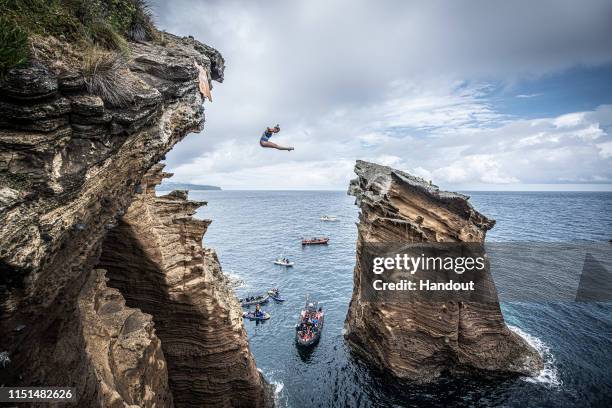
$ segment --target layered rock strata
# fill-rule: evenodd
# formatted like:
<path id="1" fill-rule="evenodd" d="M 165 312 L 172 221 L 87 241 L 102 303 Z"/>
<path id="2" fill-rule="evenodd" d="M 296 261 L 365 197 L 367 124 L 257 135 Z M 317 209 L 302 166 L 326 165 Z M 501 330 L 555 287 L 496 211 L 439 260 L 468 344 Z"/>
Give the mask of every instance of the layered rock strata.
<path id="1" fill-rule="evenodd" d="M 108 271 L 109 285 L 120 289 L 130 306 L 136 307 L 153 316 L 167 363 L 171 389 L 177 406 L 265 406 L 267 395 L 263 392 L 262 381 L 249 350 L 242 319 L 242 310 L 238 301 L 227 286 L 214 251 L 201 246 L 202 238 L 210 221 L 191 218 L 197 208 L 205 203 L 188 200 L 186 191 L 176 191 L 156 198 L 155 188 L 168 173 L 162 173 L 162 165 L 155 165 L 141 181 L 142 190 L 104 242 L 100 266 Z"/>
<path id="2" fill-rule="evenodd" d="M 521 338 L 507 327 L 500 309 L 490 271 L 486 269 L 484 279 L 491 285 L 484 285 L 485 298 L 494 301 L 460 300 L 453 298 L 432 300 L 406 292 L 403 301 L 386 301 L 374 300 L 366 294 L 362 282 L 370 272 L 363 263 L 366 246 L 390 243 L 414 244 L 433 243 L 484 243 L 486 231 L 493 227 L 494 221 L 477 212 L 469 203 L 466 195 L 440 191 L 436 186 L 421 179 L 391 168 L 358 160 L 355 169 L 357 178 L 350 183 L 349 194 L 356 197 L 356 204 L 360 209 L 358 228 L 356 265 L 354 272 L 354 289 L 345 324 L 345 337 L 354 352 L 380 370 L 400 379 L 428 382 L 445 373 L 476 373 L 490 376 L 512 374 L 533 375 L 543 368 L 539 354 Z"/>
<path id="3" fill-rule="evenodd" d="M 0 270 L 0 352 L 11 360 L 0 368 L 0 384 L 20 386 L 76 386 L 77 406 L 185 406 L 189 394 L 184 377 L 201 378 L 201 383 L 189 383 L 198 402 L 203 394 L 212 399 L 207 404 L 261 406 L 264 384 L 254 366 L 230 293 L 214 286 L 219 267 L 213 252 L 197 249 L 196 238 L 203 232 L 205 223 L 185 220 L 192 204 L 185 203 L 171 208 L 178 211 L 175 222 L 182 222 L 187 233 L 163 250 L 176 250 L 175 261 L 202 269 L 200 279 L 185 279 L 184 286 L 169 278 L 169 292 L 153 292 L 158 297 L 155 311 L 185 301 L 185 319 L 172 328 L 172 322 L 146 314 L 125 286 L 126 294 L 108 286 L 99 262 L 102 246 L 111 247 L 109 232 L 117 228 L 134 198 L 142 199 L 142 176 L 188 133 L 200 131 L 204 122 L 203 98 L 198 86 L 203 77 L 195 64 L 205 69 L 207 78 L 223 81 L 224 60 L 217 51 L 190 38 L 180 38 L 165 33 L 163 43 L 130 43 L 130 63 L 121 74 L 134 93 L 129 106 L 114 106 L 87 91 L 84 78 L 73 62 L 79 58 L 72 46 L 50 37 L 35 45 L 35 60 L 27 67 L 10 70 L 0 81 Z M 190 332 L 223 332 L 234 347 L 190 341 Z M 133 270 L 135 277 L 124 276 L 125 281 L 143 279 L 137 274 L 159 263 L 151 250 Z M 206 287 L 200 299 L 192 299 L 200 284 Z M 181 333 L 183 341 L 172 342 L 171 332 Z M 172 343 L 165 348 L 160 332 Z M 108 273 L 118 282 L 117 269 Z M 210 355 L 213 346 L 224 353 Z M 234 399 L 220 396 L 221 392 L 235 395 Z M 241 361 L 240 367 L 227 361 Z M 149 250 L 160 243 L 150 242 Z"/>

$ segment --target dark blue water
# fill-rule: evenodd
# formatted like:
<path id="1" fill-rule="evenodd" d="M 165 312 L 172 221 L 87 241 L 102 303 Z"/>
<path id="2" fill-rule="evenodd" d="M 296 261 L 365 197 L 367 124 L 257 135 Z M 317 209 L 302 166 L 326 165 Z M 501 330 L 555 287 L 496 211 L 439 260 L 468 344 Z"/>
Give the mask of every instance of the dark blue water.
<path id="1" fill-rule="evenodd" d="M 580 304 L 572 302 L 533 303 L 503 303 L 502 308 L 507 322 L 529 340 L 544 356 L 547 366 L 538 378 L 489 381 L 474 379 L 443 379 L 435 384 L 392 389 L 387 383 L 351 357 L 343 341 L 342 328 L 352 290 L 357 211 L 352 199 L 343 192 L 212 191 L 190 193 L 190 198 L 208 201 L 208 206 L 198 210 L 198 217 L 214 219 L 203 241 L 218 252 L 224 271 L 244 280 L 245 286 L 235 289 L 238 295 L 258 294 L 272 287 L 279 287 L 288 300 L 283 304 L 271 304 L 265 308 L 273 317 L 262 324 L 245 321 L 252 351 L 260 368 L 268 380 L 276 385 L 279 405 L 289 407 L 450 406 L 610 406 L 612 399 L 612 306 L 608 304 Z M 473 204 L 479 211 L 499 221 L 487 238 L 492 241 L 552 241 L 561 242 L 587 240 L 607 242 L 612 236 L 612 193 L 499 193 L 470 193 Z M 326 324 L 321 342 L 310 354 L 301 354 L 294 345 L 294 326 L 306 295 L 321 302 L 327 311 Z M 326 235 L 332 238 L 329 246 L 301 248 L 300 236 Z M 296 262 L 295 267 L 288 269 L 272 264 L 273 258 L 282 254 Z M 338 222 L 323 222 L 318 219 L 324 213 L 338 216 Z"/>

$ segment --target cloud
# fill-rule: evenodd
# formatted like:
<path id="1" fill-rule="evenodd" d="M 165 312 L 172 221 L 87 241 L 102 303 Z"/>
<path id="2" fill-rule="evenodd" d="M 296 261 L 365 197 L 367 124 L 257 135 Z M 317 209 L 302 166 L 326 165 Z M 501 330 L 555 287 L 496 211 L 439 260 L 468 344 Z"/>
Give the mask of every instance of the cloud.
<path id="1" fill-rule="evenodd" d="M 417 84 L 404 81 L 400 83 L 395 81 L 393 93 L 398 96 L 389 97 L 380 104 L 365 108 L 372 111 L 372 115 L 386 126 L 392 128 L 404 128 L 408 127 L 422 130 L 447 129 L 455 130 L 462 127 L 485 126 L 501 119 L 503 115 L 496 113 L 484 98 L 486 85 L 475 86 L 457 85 L 453 83 L 435 81 L 438 83 Z"/>
<path id="2" fill-rule="evenodd" d="M 612 106 L 604 105 L 595 110 L 556 117 L 525 120 L 520 119 L 505 121 L 501 126 L 466 130 L 455 136 L 452 141 L 446 138 L 441 141 L 413 143 L 411 149 L 428 150 L 436 152 L 445 151 L 445 155 L 431 155 L 415 160 L 420 166 L 431 173 L 435 181 L 448 186 L 459 186 L 467 184 L 546 183 L 599 183 L 612 181 L 611 159 L 612 137 L 605 129 L 605 124 L 612 120 Z"/>
<path id="3" fill-rule="evenodd" d="M 490 155 L 470 155 L 453 162 L 446 166 L 436 169 L 433 173 L 434 177 L 446 183 L 455 183 L 478 182 L 489 184 L 502 184 L 517 183 L 521 180 L 505 174 L 500 163 L 496 160 L 495 155 Z"/>
<path id="4" fill-rule="evenodd" d="M 177 0 L 170 2 L 152 1 L 159 25 L 169 31 L 194 37 L 219 49 L 227 60 L 226 81 L 213 87 L 215 103 L 205 105 L 207 120 L 204 133 L 189 136 L 168 155 L 168 167 L 179 180 L 217 184 L 229 188 L 344 188 L 352 175 L 352 164 L 356 158 L 384 161 L 452 187 L 470 183 L 554 183 L 560 180 L 610 180 L 609 129 L 612 119 L 609 105 L 564 115 L 528 120 L 499 108 L 496 84 L 537 78 L 578 66 L 591 67 L 612 63 L 612 26 L 608 22 L 612 4 L 602 0 L 579 3 L 570 0 L 518 1 L 492 4 L 488 1 L 460 2 L 433 2 L 393 1 L 376 6 L 362 1 L 254 2 L 243 0 Z M 292 153 L 261 149 L 257 142 L 265 126 L 280 123 L 283 131 L 273 141 L 297 147 Z M 515 96 L 520 100 L 534 98 L 538 94 L 528 92 Z"/>
<path id="5" fill-rule="evenodd" d="M 181 166 L 177 169 L 190 180 L 199 183 L 209 183 L 222 186 L 226 189 L 245 189 L 245 185 L 250 189 L 268 189 L 272 186 L 278 189 L 294 190 L 307 188 L 317 190 L 346 188 L 347 178 L 352 172 L 354 161 L 345 159 L 335 160 L 287 161 L 276 163 L 263 164 L 251 167 L 234 166 L 223 170 L 216 168 L 212 172 L 202 173 L 202 168 L 210 167 L 210 163 L 218 164 L 207 156 L 192 162 Z"/>
<path id="6" fill-rule="evenodd" d="M 595 145 L 599 148 L 599 153 L 600 157 L 604 159 L 608 159 L 612 158 L 612 141 L 610 141 L 603 143 Z"/>

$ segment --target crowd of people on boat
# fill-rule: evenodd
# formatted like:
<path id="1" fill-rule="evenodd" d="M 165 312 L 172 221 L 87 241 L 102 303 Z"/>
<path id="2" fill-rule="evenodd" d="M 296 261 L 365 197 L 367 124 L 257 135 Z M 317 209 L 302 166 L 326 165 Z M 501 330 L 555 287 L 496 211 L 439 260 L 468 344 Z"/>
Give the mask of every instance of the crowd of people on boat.
<path id="1" fill-rule="evenodd" d="M 323 311 L 321 307 L 316 311 L 303 310 L 301 314 L 301 322 L 298 327 L 298 332 L 300 337 L 305 341 L 309 340 L 316 336 L 319 331 L 319 323 L 323 315 Z"/>
<path id="2" fill-rule="evenodd" d="M 241 303 L 242 302 L 250 302 L 264 299 L 264 297 L 263 295 L 260 295 L 256 296 L 250 296 L 243 299 L 239 299 Z"/>

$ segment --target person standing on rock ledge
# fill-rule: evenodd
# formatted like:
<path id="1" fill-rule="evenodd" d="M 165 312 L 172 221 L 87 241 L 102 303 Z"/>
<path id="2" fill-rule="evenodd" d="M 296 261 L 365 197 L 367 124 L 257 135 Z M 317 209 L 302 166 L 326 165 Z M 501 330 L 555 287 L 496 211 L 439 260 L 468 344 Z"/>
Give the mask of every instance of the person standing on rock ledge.
<path id="1" fill-rule="evenodd" d="M 260 142 L 260 146 L 267 148 L 274 148 L 279 150 L 283 150 L 290 151 L 294 150 L 294 147 L 285 147 L 281 146 L 269 141 L 270 137 L 275 133 L 280 132 L 280 127 L 278 124 L 273 128 L 268 127 L 264 132 L 261 137 Z"/>

